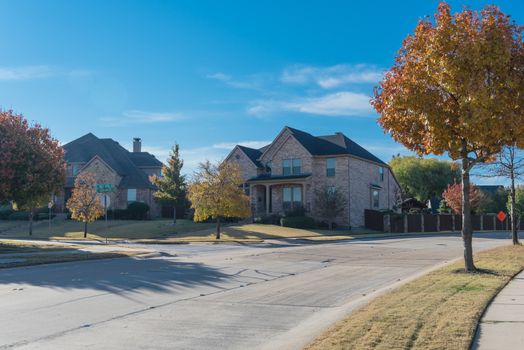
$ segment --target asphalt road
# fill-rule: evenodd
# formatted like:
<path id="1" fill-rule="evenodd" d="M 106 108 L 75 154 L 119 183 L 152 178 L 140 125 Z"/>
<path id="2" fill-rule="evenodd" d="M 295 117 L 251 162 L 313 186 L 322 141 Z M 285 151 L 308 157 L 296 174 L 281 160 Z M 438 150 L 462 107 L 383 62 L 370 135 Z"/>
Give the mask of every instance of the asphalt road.
<path id="1" fill-rule="evenodd" d="M 254 246 L 202 245 L 147 246 L 160 252 L 155 257 L 134 258 L 68 263 L 0 270 L 0 349 L 262 349 L 299 349 L 332 323 L 377 294 L 462 254 L 462 242 L 459 236 L 419 237 L 361 240 L 330 244 L 267 244 Z M 476 250 L 510 243 L 506 234 L 481 235 L 473 240 Z"/>

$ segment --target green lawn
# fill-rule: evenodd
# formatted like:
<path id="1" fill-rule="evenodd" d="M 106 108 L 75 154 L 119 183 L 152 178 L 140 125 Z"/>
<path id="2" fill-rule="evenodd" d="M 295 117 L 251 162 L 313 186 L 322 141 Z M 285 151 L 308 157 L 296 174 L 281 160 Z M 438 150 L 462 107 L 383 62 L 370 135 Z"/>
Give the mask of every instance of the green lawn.
<path id="1" fill-rule="evenodd" d="M 109 221 L 108 225 L 102 220 L 88 224 L 88 239 L 101 240 L 135 240 L 143 242 L 176 243 L 199 242 L 231 242 L 254 243 L 261 242 L 267 239 L 298 239 L 312 241 L 330 241 L 354 239 L 360 237 L 381 237 L 393 235 L 365 230 L 343 231 L 338 230 L 302 229 L 288 228 L 275 225 L 250 224 L 238 225 L 223 225 L 221 241 L 215 240 L 215 223 L 195 223 L 189 220 L 177 220 L 177 224 L 173 225 L 171 220 L 159 220 L 143 221 L 123 220 Z M 50 233 L 47 222 L 39 222 L 35 224 L 32 237 L 28 236 L 28 222 L 0 222 L 0 236 L 6 238 L 61 239 L 83 239 L 83 223 L 70 220 L 61 221 L 55 220 L 52 224 Z M 2 232 L 2 225 L 17 226 L 7 231 Z"/>
<path id="2" fill-rule="evenodd" d="M 101 220 L 88 224 L 88 238 L 102 240 L 106 238 L 111 239 L 134 239 L 163 238 L 183 233 L 202 230 L 214 226 L 213 224 L 205 223 L 197 223 L 187 220 L 178 220 L 176 225 L 172 225 L 172 220 L 157 220 L 145 221 L 119 220 L 109 221 L 107 226 L 105 221 Z M 54 220 L 52 223 L 50 232 L 47 222 L 40 222 L 34 226 L 32 237 L 28 233 L 28 223 L 25 223 L 15 229 L 5 232 L 2 236 L 6 238 L 61 239 L 79 239 L 83 238 L 83 223 L 71 220 L 58 221 Z"/>

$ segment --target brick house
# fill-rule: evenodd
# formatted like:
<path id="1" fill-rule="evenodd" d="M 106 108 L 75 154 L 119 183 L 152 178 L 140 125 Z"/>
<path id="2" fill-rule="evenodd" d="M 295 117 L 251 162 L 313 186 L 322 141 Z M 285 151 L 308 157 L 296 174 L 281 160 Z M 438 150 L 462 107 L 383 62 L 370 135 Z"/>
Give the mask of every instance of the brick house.
<path id="1" fill-rule="evenodd" d="M 63 195 L 56 198 L 56 205 L 59 210 L 65 208 L 65 204 L 70 197 L 74 184 L 75 177 L 82 172 L 92 173 L 95 177 L 97 184 L 111 184 L 113 189 L 111 193 L 111 209 L 125 209 L 130 202 L 139 201 L 149 205 L 151 217 L 158 217 L 161 213 L 161 207 L 153 198 L 155 187 L 149 180 L 150 175 L 161 176 L 162 163 L 149 153 L 141 151 L 141 141 L 138 137 L 133 140 L 133 151 L 129 152 L 117 142 L 109 138 L 101 139 L 90 133 L 64 145 L 65 157 L 67 164 L 67 177 Z"/>
<path id="2" fill-rule="evenodd" d="M 320 221 L 314 202 L 314 193 L 316 189 L 332 188 L 342 192 L 347 198 L 346 212 L 337 219 L 337 224 L 341 227 L 364 227 L 364 209 L 382 210 L 392 209 L 396 203 L 400 188 L 389 166 L 340 132 L 325 136 L 317 136 L 285 126 L 272 143 L 259 149 L 254 149 L 238 145 L 227 156 L 226 161 L 239 163 L 245 182 L 244 186 L 251 199 L 253 214 L 259 216 L 274 214 L 282 214 L 291 209 L 298 206 L 304 207 L 307 214 Z"/>

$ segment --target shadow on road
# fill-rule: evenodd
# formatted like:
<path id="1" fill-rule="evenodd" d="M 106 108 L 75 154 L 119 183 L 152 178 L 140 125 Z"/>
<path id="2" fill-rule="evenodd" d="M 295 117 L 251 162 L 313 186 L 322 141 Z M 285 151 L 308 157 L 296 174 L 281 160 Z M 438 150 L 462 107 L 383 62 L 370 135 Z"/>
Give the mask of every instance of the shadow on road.
<path id="1" fill-rule="evenodd" d="M 220 287 L 220 284 L 232 276 L 200 263 L 179 262 L 168 259 L 151 259 L 122 258 L 116 259 L 60 264 L 43 265 L 23 268 L 0 269 L 0 285 L 13 284 L 27 284 L 35 286 L 68 289 L 94 289 L 113 293 L 155 291 L 167 291 L 176 288 L 190 287 L 195 285 Z"/>

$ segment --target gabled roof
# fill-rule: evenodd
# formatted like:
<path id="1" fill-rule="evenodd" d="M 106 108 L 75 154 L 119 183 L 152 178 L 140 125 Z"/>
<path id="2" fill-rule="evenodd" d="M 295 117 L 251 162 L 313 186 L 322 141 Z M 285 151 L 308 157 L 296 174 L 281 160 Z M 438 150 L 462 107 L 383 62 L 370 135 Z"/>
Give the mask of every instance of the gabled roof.
<path id="1" fill-rule="evenodd" d="M 261 163 L 258 160 L 262 154 L 264 152 L 260 151 L 263 149 L 255 149 L 244 146 L 238 145 L 237 147 L 241 149 L 257 167 L 263 167 Z"/>
<path id="2" fill-rule="evenodd" d="M 474 185 L 480 190 L 486 192 L 490 194 L 495 194 L 500 190 L 504 190 L 504 186 L 502 185 Z"/>
<path id="3" fill-rule="evenodd" d="M 311 154 L 315 156 L 344 155 L 350 155 L 387 166 L 387 164 L 353 141 L 341 133 L 336 133 L 332 135 L 320 136 L 314 136 L 306 132 L 286 126 L 284 129 L 288 129 L 298 142 Z"/>
<path id="4" fill-rule="evenodd" d="M 90 133 L 89 133 L 63 146 L 65 153 L 65 160 L 69 163 L 87 163 L 97 155 L 123 179 L 119 186 L 126 188 L 154 188 L 145 172 L 138 168 L 142 164 L 156 164 L 161 167 L 161 162 L 153 162 L 151 158 L 153 156 L 146 152 L 141 152 L 135 156 L 124 148 L 117 142 L 111 139 L 101 139 Z"/>

